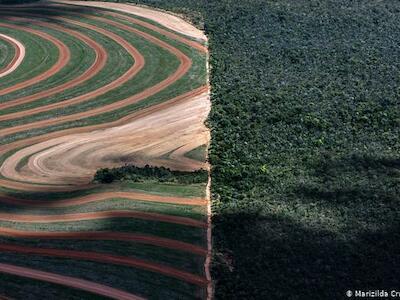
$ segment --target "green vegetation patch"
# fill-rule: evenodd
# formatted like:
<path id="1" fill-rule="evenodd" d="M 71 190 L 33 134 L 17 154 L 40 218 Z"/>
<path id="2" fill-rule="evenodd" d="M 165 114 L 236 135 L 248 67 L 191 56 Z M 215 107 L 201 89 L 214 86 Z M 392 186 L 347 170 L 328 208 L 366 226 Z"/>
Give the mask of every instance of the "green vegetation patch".
<path id="1" fill-rule="evenodd" d="M 125 232 L 144 234 L 167 238 L 194 244 L 201 246 L 205 246 L 205 230 L 202 228 L 193 227 L 185 225 L 131 218 L 111 218 L 69 222 L 34 223 L 13 222 L 5 221 L 0 221 L 0 226 L 9 228 L 13 228 L 21 230 L 48 231 L 54 232 L 59 231 L 102 231 Z"/>
<path id="2" fill-rule="evenodd" d="M 38 36 L 29 33 L 25 31 L 12 29 L 5 27 L 1 27 L 1 33 L 8 35 L 18 40 L 24 45 L 26 52 L 24 59 L 19 67 L 12 73 L 2 78 L 0 85 L 0 89 L 8 88 L 19 83 L 30 79 L 48 70 L 54 65 L 58 58 L 58 51 L 55 45 L 48 41 Z M 1 23 L 15 24 L 20 25 L 19 23 L 6 22 L 6 17 L 1 16 Z M 3 98 L 1 95 L 0 100 L 1 102 Z"/>
<path id="3" fill-rule="evenodd" d="M 132 165 L 126 165 L 126 166 L 110 169 L 106 168 L 98 170 L 94 176 L 94 181 L 101 183 L 110 183 L 114 181 L 124 181 L 141 182 L 145 181 L 172 182 L 183 184 L 189 184 L 206 183 L 208 179 L 208 172 L 205 170 L 198 170 L 190 172 L 170 170 L 169 168 L 161 167 L 157 167 L 146 165 L 143 167 L 139 167 Z"/>
<path id="4" fill-rule="evenodd" d="M 15 53 L 15 50 L 13 46 L 7 41 L 0 39 L 0 70 L 6 67 L 7 67 L 14 57 Z"/>

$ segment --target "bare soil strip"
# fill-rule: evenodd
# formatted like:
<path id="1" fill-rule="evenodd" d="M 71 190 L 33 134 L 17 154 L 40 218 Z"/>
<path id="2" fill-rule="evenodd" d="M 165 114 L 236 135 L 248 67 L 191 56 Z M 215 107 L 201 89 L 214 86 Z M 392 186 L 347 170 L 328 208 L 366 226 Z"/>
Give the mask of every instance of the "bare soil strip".
<path id="1" fill-rule="evenodd" d="M 201 247 L 192 244 L 170 239 L 146 235 L 120 232 L 98 231 L 62 232 L 32 231 L 25 231 L 2 227 L 0 227 L 0 236 L 31 239 L 67 240 L 101 240 L 122 241 L 142 243 L 171 249 L 183 251 L 202 256 L 206 256 L 207 250 Z"/>
<path id="2" fill-rule="evenodd" d="M 103 253 L 68 250 L 45 248 L 39 248 L 15 245 L 13 244 L 0 244 L 0 251 L 7 252 L 28 254 L 31 255 L 38 255 L 54 257 L 58 257 L 82 260 L 86 260 L 104 263 L 126 266 L 143 269 L 179 279 L 202 287 L 207 285 L 207 279 L 201 276 L 182 271 L 171 267 L 133 258 Z"/>
<path id="3" fill-rule="evenodd" d="M 8 264 L 0 263 L 0 272 L 18 276 L 57 284 L 85 291 L 119 300 L 143 300 L 146 299 L 111 287 L 99 284 L 85 280 L 76 278 L 33 269 L 29 268 L 21 267 Z"/>
<path id="4" fill-rule="evenodd" d="M 148 34 L 128 26 L 112 21 L 90 16 L 87 18 L 98 20 L 108 24 L 137 34 L 145 38 L 153 43 L 162 47 L 174 54 L 179 59 L 180 64 L 177 70 L 167 78 L 159 83 L 137 94 L 131 96 L 126 99 L 86 111 L 69 115 L 62 116 L 55 118 L 43 120 L 0 130 L 0 137 L 31 129 L 52 126 L 70 121 L 78 120 L 84 118 L 95 116 L 105 112 L 116 110 L 129 105 L 134 104 L 161 91 L 172 84 L 183 76 L 190 68 L 192 64 L 191 60 L 182 52 L 176 48 Z M 8 89 L 13 91 L 14 86 Z"/>
<path id="5" fill-rule="evenodd" d="M 0 213 L 0 221 L 5 221 L 29 223 L 38 223 L 67 222 L 76 221 L 93 220 L 115 218 L 131 218 L 163 222 L 201 228 L 207 228 L 207 224 L 201 221 L 189 218 L 166 215 L 155 213 L 150 213 L 133 211 L 109 210 L 108 211 L 104 211 L 84 213 L 49 215 L 36 215 L 20 214 Z"/>
<path id="6" fill-rule="evenodd" d="M 43 22 L 35 21 L 36 24 L 57 30 L 68 34 L 80 40 L 89 46 L 95 52 L 96 56 L 94 63 L 81 75 L 65 83 L 32 95 L 14 99 L 4 103 L 0 103 L 0 110 L 28 103 L 46 97 L 53 95 L 83 83 L 98 74 L 104 67 L 106 63 L 108 55 L 106 50 L 100 45 L 92 39 L 77 31 L 71 30 L 61 26 L 52 24 L 48 22 Z M 25 117 L 30 114 L 43 111 L 39 107 L 35 110 L 25 111 L 18 111 L 20 112 L 0 116 L 0 121 L 8 120 L 20 117 Z"/>
<path id="7" fill-rule="evenodd" d="M 133 78 L 144 66 L 145 62 L 143 57 L 134 46 L 119 36 L 111 32 L 95 26 L 88 24 L 60 17 L 56 19 L 95 31 L 106 36 L 122 46 L 131 55 L 135 62 L 133 66 L 126 71 L 123 75 L 110 83 L 88 93 L 59 102 L 42 106 L 35 108 L 1 116 L 0 115 L 0 120 L 8 120 L 20 117 L 23 117 L 35 114 L 84 102 L 104 94 L 120 86 Z M 40 98 L 54 94 L 55 93 L 48 94 L 48 91 L 42 91 L 38 97 L 35 95 L 14 100 L 10 103 L 3 104 L 9 107 L 31 102 Z M 81 76 L 80 83 L 88 80 L 97 74 L 89 71 Z M 65 84 L 64 89 L 74 87 L 69 82 Z M 0 104 L 0 109 L 3 108 Z"/>
<path id="8" fill-rule="evenodd" d="M 79 137 L 69 136 L 71 134 L 76 134 L 88 132 L 92 132 L 95 130 L 110 128 L 117 126 L 128 124 L 133 121 L 159 112 L 170 108 L 172 109 L 179 104 L 190 103 L 194 97 L 198 97 L 209 91 L 208 86 L 204 86 L 186 93 L 170 100 L 157 105 L 152 106 L 122 118 L 114 122 L 99 124 L 91 126 L 68 129 L 26 139 L 5 145 L 0 147 L 0 155 L 3 155 L 9 151 L 33 144 L 43 142 L 48 143 L 51 138 L 70 139 L 75 139 Z M 87 183 L 87 181 L 72 185 L 59 185 L 55 186 L 49 185 L 37 185 L 24 182 L 12 181 L 4 179 L 0 179 L 0 185 L 12 189 L 30 191 L 46 191 L 50 192 L 61 191 L 67 191 L 92 188 L 94 186 Z M 15 175 L 19 175 L 15 168 L 15 160 L 12 164 L 8 165 L 6 160 L 1 167 L 0 170 L 3 176 L 12 178 Z M 206 111 L 198 112 L 197 117 L 204 121 L 208 113 L 210 103 L 208 102 L 204 102 L 208 108 Z M 203 121 L 200 123 L 196 123 L 201 134 L 208 134 L 208 130 L 204 127 Z M 21 160 L 23 156 L 17 157 L 17 161 Z M 182 116 L 179 111 L 175 111 L 176 114 Z M 73 175 L 77 176 L 78 174 Z"/>
<path id="9" fill-rule="evenodd" d="M 24 45 L 17 40 L 9 36 L 2 34 L 0 34 L 0 39 L 1 39 L 11 44 L 15 50 L 14 56 L 10 63 L 5 67 L 2 69 L 0 69 L 0 78 L 4 77 L 10 74 L 18 68 L 18 67 L 22 62 L 25 56 L 25 49 Z"/>
<path id="10" fill-rule="evenodd" d="M 0 96 L 25 88 L 32 85 L 45 80 L 57 73 L 63 68 L 67 65 L 70 59 L 70 52 L 68 47 L 63 43 L 59 40 L 52 36 L 46 33 L 33 29 L 27 27 L 4 23 L 0 23 L 0 27 L 4 27 L 24 31 L 33 34 L 51 42 L 56 46 L 59 52 L 59 56 L 57 62 L 49 70 L 30 79 L 7 88 L 1 89 L 0 92 Z M 18 18 L 11 18 L 11 17 L 6 20 L 21 20 Z"/>
<path id="11" fill-rule="evenodd" d="M 196 28 L 182 19 L 176 16 L 166 13 L 152 9 L 126 4 L 116 3 L 107 3 L 96 1 L 77 1 L 57 0 L 52 2 L 60 3 L 90 7 L 101 8 L 109 9 L 128 13 L 146 18 L 156 22 L 162 25 L 167 28 L 171 29 L 176 32 L 189 36 L 202 41 L 206 41 L 206 37 L 203 31 Z"/>
<path id="12" fill-rule="evenodd" d="M 202 198 L 186 198 L 166 196 L 144 193 L 140 193 L 132 191 L 130 192 L 110 192 L 96 193 L 76 198 L 48 201 L 50 200 L 28 199 L 22 199 L 11 197 L 8 195 L 0 193 L 0 203 L 13 204 L 11 205 L 29 206 L 39 208 L 54 208 L 67 207 L 85 204 L 100 201 L 116 198 L 126 199 L 136 201 L 146 201 L 162 203 L 166 203 L 186 205 L 193 205 L 202 206 L 206 204 L 206 200 Z"/>

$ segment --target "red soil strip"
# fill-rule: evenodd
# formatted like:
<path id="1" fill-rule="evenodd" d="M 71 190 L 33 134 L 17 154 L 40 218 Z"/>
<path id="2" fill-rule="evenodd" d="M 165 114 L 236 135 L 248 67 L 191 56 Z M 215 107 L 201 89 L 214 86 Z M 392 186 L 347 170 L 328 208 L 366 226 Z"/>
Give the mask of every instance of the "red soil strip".
<path id="1" fill-rule="evenodd" d="M 135 295 L 107 286 L 85 280 L 72 277 L 37 270 L 29 268 L 21 267 L 3 263 L 0 263 L 0 272 L 27 278 L 48 282 L 65 286 L 85 291 L 119 300 L 144 300 L 144 298 Z"/>
<path id="2" fill-rule="evenodd" d="M 186 74 L 186 73 L 190 68 L 192 64 L 191 60 L 182 52 L 176 48 L 154 37 L 149 34 L 145 33 L 126 25 L 120 24 L 116 22 L 97 17 L 87 16 L 87 18 L 92 19 L 132 32 L 141 36 L 153 43 L 168 50 L 180 60 L 180 65 L 176 71 L 166 79 L 155 85 L 137 94 L 131 96 L 123 100 L 119 101 L 90 110 L 82 112 L 50 119 L 43 120 L 0 130 L 0 136 L 3 136 L 27 130 L 31 130 L 35 128 L 39 128 L 46 127 L 63 123 L 70 121 L 73 121 L 98 115 L 103 113 L 112 111 L 136 103 L 149 97 L 161 91 L 169 86 Z"/>
<path id="3" fill-rule="evenodd" d="M 21 64 L 23 59 L 25 55 L 25 50 L 22 44 L 17 43 L 15 39 L 12 38 L 2 34 L 0 34 L 0 39 L 4 40 L 12 45 L 15 51 L 14 56 L 10 63 L 5 67 L 2 69 L 0 69 L 0 78 L 5 76 L 9 74 L 14 70 Z"/>
<path id="4" fill-rule="evenodd" d="M 193 274 L 167 266 L 146 261 L 139 259 L 103 253 L 81 251 L 45 248 L 39 248 L 15 245 L 11 244 L 0 244 L 0 251 L 7 252 L 28 254 L 29 255 L 36 255 L 67 258 L 73 259 L 93 261 L 95 262 L 113 264 L 142 269 L 175 278 L 203 287 L 207 285 L 208 283 L 207 279 L 201 276 Z"/>
<path id="5" fill-rule="evenodd" d="M 39 24 L 48 28 L 51 28 L 68 34 L 84 42 L 95 51 L 96 57 L 94 62 L 84 73 L 68 82 L 35 94 L 15 99 L 4 103 L 0 103 L 0 110 L 32 102 L 39 99 L 50 96 L 83 83 L 96 75 L 104 68 L 108 55 L 104 48 L 92 39 L 76 31 L 64 28 L 64 27 L 45 22 L 37 22 L 34 24 Z M 28 115 L 28 111 L 18 111 L 20 112 L 0 116 L 0 121 L 7 120 Z"/>
<path id="6" fill-rule="evenodd" d="M 34 215 L 20 214 L 0 213 L 0 221 L 31 223 L 41 223 L 64 222 L 91 220 L 115 218 L 132 218 L 146 220 L 163 222 L 201 228 L 207 228 L 207 223 L 190 218 L 152 213 L 134 211 L 120 210 L 111 210 L 109 211 L 103 211 L 83 213 L 52 215 Z"/>
<path id="7" fill-rule="evenodd" d="M 0 236 L 4 236 L 17 238 L 34 239 L 71 240 L 106 240 L 119 241 L 134 242 L 183 251 L 202 256 L 207 256 L 207 250 L 201 247 L 192 244 L 166 238 L 157 237 L 139 234 L 119 232 L 98 231 L 64 232 L 28 231 L 23 231 L 4 227 L 0 227 Z"/>
<path id="8" fill-rule="evenodd" d="M 111 12 L 106 13 L 111 16 L 126 20 L 132 23 L 145 27 L 154 31 L 162 34 L 172 39 L 176 40 L 202 52 L 207 53 L 208 51 L 207 47 L 204 46 L 198 43 L 199 42 L 192 41 L 183 37 L 161 28 L 156 26 L 137 19 L 135 18 L 120 14 Z"/>
<path id="9" fill-rule="evenodd" d="M 124 39 L 117 35 L 111 32 L 95 26 L 80 22 L 63 18 L 57 18 L 63 21 L 98 32 L 106 36 L 122 46 L 131 55 L 135 62 L 123 75 L 112 82 L 93 91 L 64 101 L 50 104 L 27 110 L 5 115 L 0 117 L 0 120 L 7 120 L 19 117 L 25 117 L 30 115 L 68 106 L 69 105 L 77 104 L 91 99 L 106 93 L 118 87 L 133 78 L 144 66 L 145 62 L 143 57 L 137 50 L 137 49 Z M 27 97 L 13 101 L 9 104 L 12 106 L 24 103 L 34 101 L 28 97 Z M 81 82 L 78 82 L 79 84 L 96 75 L 90 72 L 82 75 Z M 39 15 L 32 15 L 37 17 Z M 48 93 L 45 91 L 41 93 Z M 68 89 L 71 86 L 67 86 Z M 0 104 L 0 110 L 2 107 Z"/>
<path id="10" fill-rule="evenodd" d="M 207 86 L 202 86 L 202 87 L 195 89 L 177 97 L 156 105 L 143 109 L 112 122 L 83 127 L 73 128 L 46 134 L 14 142 L 0 147 L 0 155 L 12 150 L 32 144 L 49 140 L 51 138 L 55 138 L 70 134 L 74 134 L 107 128 L 125 124 L 136 118 L 139 118 L 153 113 L 159 110 L 161 110 L 189 100 L 193 97 L 200 95 L 208 91 L 209 87 Z M 0 179 L 0 185 L 12 189 L 28 191 L 45 191 L 49 192 L 58 191 L 66 191 L 87 189 L 95 186 L 87 184 L 79 186 L 76 185 L 72 186 L 61 186 L 39 185 Z"/>
<path id="11" fill-rule="evenodd" d="M 152 194 L 133 192 L 109 192 L 97 193 L 75 198 L 66 199 L 50 201 L 46 200 L 42 200 L 20 199 L 3 194 L 0 193 L 0 202 L 15 205 L 30 206 L 42 208 L 47 208 L 66 207 L 85 204 L 109 199 L 118 198 L 136 201 L 149 201 L 154 202 L 187 205 L 194 205 L 198 206 L 206 204 L 206 200 L 201 198 L 188 198 L 165 196 Z"/>
<path id="12" fill-rule="evenodd" d="M 19 30 L 24 31 L 36 35 L 53 43 L 57 47 L 59 54 L 58 61 L 50 69 L 43 73 L 38 75 L 35 77 L 28 80 L 0 90 L 0 96 L 22 89 L 47 79 L 57 73 L 63 68 L 67 65 L 70 59 L 70 52 L 67 46 L 59 40 L 55 38 L 50 35 L 40 31 L 28 28 L 21 26 L 2 23 L 1 22 L 0 26 Z M 7 20 L 12 20 L 15 18 L 7 18 Z"/>

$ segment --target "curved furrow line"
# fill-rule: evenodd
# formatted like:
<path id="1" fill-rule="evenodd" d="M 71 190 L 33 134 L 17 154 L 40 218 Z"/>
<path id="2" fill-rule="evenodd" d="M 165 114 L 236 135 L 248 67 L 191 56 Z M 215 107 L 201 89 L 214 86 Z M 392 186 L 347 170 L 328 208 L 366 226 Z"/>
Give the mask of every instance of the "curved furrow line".
<path id="1" fill-rule="evenodd" d="M 136 24 L 154 31 L 166 36 L 174 40 L 176 40 L 201 52 L 205 53 L 209 52 L 208 51 L 207 47 L 198 42 L 189 39 L 157 26 L 138 19 L 134 17 L 132 17 L 122 14 L 110 11 L 109 10 L 100 11 L 105 15 L 112 16 L 116 18 L 122 19 L 128 21 L 133 24 Z M 35 10 L 42 9 L 50 10 L 48 6 L 42 7 L 32 7 L 31 10 Z M 52 5 L 51 8 L 58 8 L 60 7 L 66 9 L 68 6 L 63 5 Z M 91 9 L 91 12 L 96 12 L 99 10 Z"/>
<path id="2" fill-rule="evenodd" d="M 121 300 L 144 300 L 145 298 L 140 297 L 127 292 L 103 285 L 89 281 L 68 276 L 61 275 L 29 268 L 12 265 L 10 264 L 0 263 L 0 272 L 27 278 L 53 283 L 77 289 L 89 292 L 114 299 Z"/>
<path id="3" fill-rule="evenodd" d="M 187 205 L 201 206 L 206 204 L 206 200 L 203 198 L 188 198 L 167 196 L 155 195 L 157 194 L 140 193 L 132 191 L 128 192 L 107 192 L 90 194 L 86 196 L 79 197 L 59 200 L 55 200 L 23 199 L 9 196 L 9 195 L 0 193 L 0 203 L 10 204 L 14 205 L 35 207 L 38 208 L 63 208 L 106 200 L 114 198 L 118 198 L 136 201 L 145 201 L 161 203 L 165 203 Z"/>
<path id="4" fill-rule="evenodd" d="M 13 38 L 3 34 L 0 34 L 0 39 L 1 39 L 11 44 L 15 50 L 14 56 L 11 61 L 7 66 L 2 69 L 0 69 L 0 78 L 4 77 L 10 74 L 15 70 L 18 68 L 18 67 L 22 62 L 25 56 L 25 49 L 24 45 L 17 40 Z"/>
<path id="5" fill-rule="evenodd" d="M 33 34 L 51 42 L 56 46 L 59 52 L 59 56 L 57 61 L 49 70 L 30 79 L 7 88 L 0 89 L 0 96 L 25 88 L 32 85 L 45 80 L 57 73 L 63 68 L 67 65 L 70 59 L 70 51 L 68 47 L 62 42 L 56 38 L 46 33 L 37 30 L 22 26 L 11 24 L 7 24 L 1 22 L 0 27 L 3 27 L 20 30 Z M 8 20 L 18 20 L 18 18 L 8 18 Z"/>
<path id="6" fill-rule="evenodd" d="M 206 278 L 204 277 L 164 265 L 154 263 L 139 259 L 117 255 L 113 255 L 104 253 L 57 249 L 49 248 L 41 248 L 22 246 L 11 244 L 0 244 L 0 251 L 6 252 L 19 253 L 31 255 L 37 255 L 53 257 L 58 257 L 81 260 L 85 260 L 104 263 L 119 265 L 137 268 L 153 272 L 167 276 L 177 278 L 177 279 L 203 287 L 207 286 L 208 282 Z"/>
<path id="7" fill-rule="evenodd" d="M 137 94 L 131 96 L 123 100 L 108 104 L 101 107 L 82 112 L 34 122 L 0 130 L 0 136 L 4 136 L 27 130 L 55 125 L 67 122 L 95 116 L 105 112 L 113 111 L 138 102 L 156 94 L 172 84 L 184 75 L 190 68 L 192 64 L 191 60 L 183 52 L 161 40 L 137 29 L 105 19 L 96 17 L 88 16 L 89 19 L 94 19 L 139 35 L 153 43 L 169 51 L 179 59 L 180 64 L 177 70 L 170 76 L 159 83 Z"/>
<path id="8" fill-rule="evenodd" d="M 87 134 L 80 135 L 78 139 L 59 141 L 52 145 L 48 142 L 25 148 L 11 156 L 6 163 L 8 168 L 20 172 L 11 178 L 22 181 L 49 184 L 81 183 L 91 181 L 96 170 L 103 167 L 113 167 L 120 166 L 120 162 L 109 157 L 114 153 L 119 157 L 125 157 L 125 161 L 130 161 L 130 157 L 134 157 L 134 165 L 143 166 L 147 164 L 164 166 L 189 171 L 202 168 L 205 163 L 186 158 L 178 153 L 185 151 L 187 145 L 190 149 L 197 145 L 194 140 L 204 143 L 208 137 L 197 125 L 203 122 L 201 111 L 208 111 L 202 96 L 193 98 L 190 102 L 176 105 L 172 108 L 133 121 L 126 125 Z M 20 168 L 20 157 L 26 157 L 27 164 Z M 164 154 L 172 152 L 169 156 L 175 160 L 168 159 Z"/>
<path id="9" fill-rule="evenodd" d="M 102 95 L 122 85 L 133 78 L 144 66 L 145 62 L 143 57 L 134 46 L 121 37 L 107 30 L 88 24 L 64 18 L 60 19 L 60 20 L 85 28 L 95 31 L 111 39 L 123 47 L 131 55 L 135 62 L 123 75 L 108 84 L 88 93 L 59 102 L 41 106 L 32 109 L 20 111 L 2 116 L 0 116 L 0 121 L 14 119 L 14 118 L 23 117 L 39 113 L 80 103 Z M 37 98 L 32 99 L 29 97 L 23 97 L 25 98 L 13 100 L 11 104 L 19 105 L 39 99 Z M 85 82 L 97 74 L 94 74 L 86 79 L 82 74 L 82 78 Z M 43 94 L 48 93 L 45 90 Z M 44 97 L 42 95 L 38 98 Z M 58 90 L 58 87 L 54 88 Z M 84 82 L 82 81 L 78 83 Z M 1 104 L 0 108 L 2 108 Z"/>
<path id="10" fill-rule="evenodd" d="M 110 11 L 110 10 L 124 13 L 131 15 L 138 16 L 157 23 L 173 31 L 181 34 L 187 37 L 190 37 L 200 41 L 206 41 L 206 37 L 204 33 L 200 30 L 196 28 L 192 25 L 185 22 L 173 15 L 149 8 L 141 7 L 128 4 L 116 3 L 106 3 L 99 1 L 95 1 L 61 0 L 57 0 L 52 3 L 57 3 L 68 4 L 64 7 L 73 7 L 84 6 L 86 10 L 88 7 L 92 7 L 103 12 L 105 8 L 105 10 Z"/>
<path id="11" fill-rule="evenodd" d="M 173 107 L 180 103 L 184 103 L 196 97 L 208 92 L 208 86 L 203 86 L 164 102 L 147 108 L 146 108 L 112 122 L 82 127 L 63 130 L 14 142 L 0 147 L 0 155 L 4 155 L 8 152 L 19 148 L 34 144 L 45 142 L 51 139 L 70 139 L 73 137 L 67 135 L 84 133 L 126 124 L 132 121 L 165 109 L 171 107 Z M 51 192 L 56 191 L 64 191 L 88 189 L 95 186 L 86 182 L 79 185 L 60 185 L 56 186 L 31 184 L 30 183 L 14 181 L 0 178 L 0 185 L 12 189 L 30 191 L 47 191 Z M 10 172 L 10 174 L 18 173 L 15 169 L 16 164 L 14 164 L 10 171 L 4 162 L 0 169 L 1 174 L 5 177 L 13 177 L 6 174 Z M 20 157 L 16 160 L 18 161 L 23 158 Z"/>
<path id="12" fill-rule="evenodd" d="M 32 95 L 14 99 L 4 103 L 0 103 L 0 109 L 4 109 L 31 102 L 46 97 L 53 95 L 83 83 L 98 74 L 104 67 L 106 63 L 108 55 L 106 50 L 94 40 L 87 36 L 77 31 L 65 28 L 64 27 L 47 22 L 41 22 L 37 21 L 36 24 L 57 30 L 68 34 L 80 40 L 94 50 L 96 56 L 92 65 L 82 74 L 65 83 Z M 27 111 L 17 111 L 19 112 L 4 115 L 0 115 L 0 121 L 8 120 L 19 117 L 28 115 L 34 113 Z"/>
<path id="13" fill-rule="evenodd" d="M 58 232 L 50 231 L 26 231 L 3 227 L 0 227 L 0 236 L 27 239 L 65 240 L 99 240 L 120 241 L 141 243 L 170 249 L 183 251 L 202 256 L 207 256 L 207 249 L 188 243 L 171 239 L 147 235 L 121 232 L 99 231 L 85 231 L 73 232 L 63 231 L 65 232 L 57 231 Z"/>
<path id="14" fill-rule="evenodd" d="M 200 228 L 207 228 L 207 223 L 190 218 L 167 215 L 155 213 L 142 212 L 134 211 L 110 210 L 108 211 L 103 211 L 84 213 L 49 215 L 40 214 L 40 215 L 17 214 L 5 213 L 0 213 L 0 221 L 31 223 L 42 223 L 65 222 L 103 219 L 118 218 L 132 218 L 152 221 L 156 221 L 183 225 Z"/>

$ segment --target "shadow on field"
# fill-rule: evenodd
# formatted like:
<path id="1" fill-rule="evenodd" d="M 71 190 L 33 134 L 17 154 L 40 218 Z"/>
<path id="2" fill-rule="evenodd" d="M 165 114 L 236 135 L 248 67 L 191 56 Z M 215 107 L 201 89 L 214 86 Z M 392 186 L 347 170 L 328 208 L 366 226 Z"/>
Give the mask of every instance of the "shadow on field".
<path id="1" fill-rule="evenodd" d="M 62 21 L 54 19 L 57 17 L 76 17 L 76 14 L 89 14 L 94 11 L 92 8 L 81 6 L 75 6 L 71 5 L 65 6 L 41 3 L 33 3 L 32 6 L 26 6 L 0 5 L 0 20 L 5 20 L 14 21 L 13 18 L 25 17 L 29 17 L 20 21 L 22 26 L 28 23 L 35 23 L 35 21 L 45 21 L 53 23 L 63 23 Z"/>
<path id="2" fill-rule="evenodd" d="M 223 254 L 215 253 L 213 273 L 215 278 L 224 278 L 224 282 L 216 285 L 216 299 L 346 299 L 345 292 L 351 290 L 399 289 L 400 267 L 400 188 L 398 183 L 400 163 L 398 159 L 356 156 L 337 158 L 327 156 L 315 163 L 311 178 L 305 180 L 291 191 L 285 200 L 271 205 L 274 209 L 252 213 L 234 214 L 216 216 L 213 221 L 216 226 L 224 226 L 224 245 L 218 245 L 220 249 L 229 249 Z M 218 236 L 214 235 L 215 242 L 221 240 Z"/>

